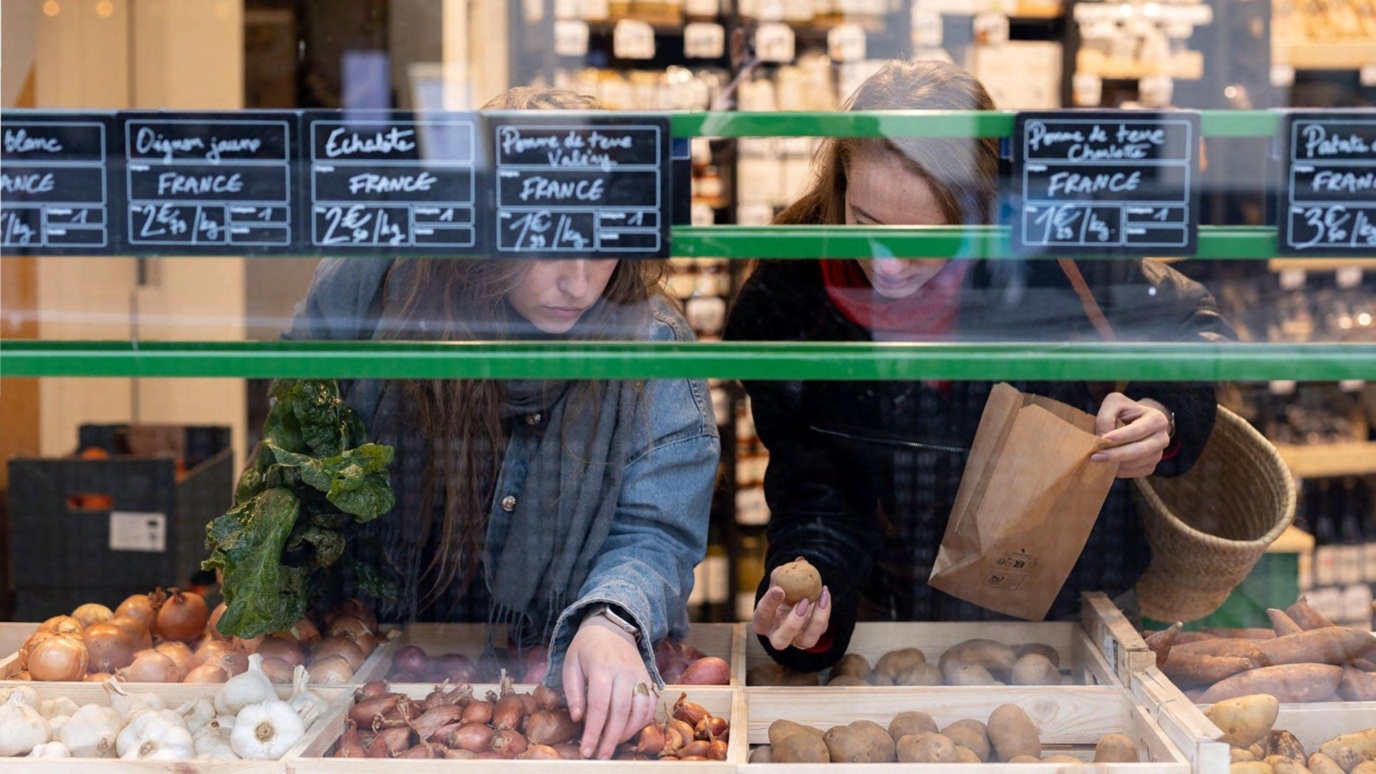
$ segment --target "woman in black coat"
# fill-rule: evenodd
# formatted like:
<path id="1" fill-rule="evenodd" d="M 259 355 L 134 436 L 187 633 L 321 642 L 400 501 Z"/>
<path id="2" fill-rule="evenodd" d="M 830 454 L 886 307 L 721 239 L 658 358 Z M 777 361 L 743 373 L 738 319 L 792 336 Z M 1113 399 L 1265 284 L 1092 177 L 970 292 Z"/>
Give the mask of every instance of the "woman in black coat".
<path id="1" fill-rule="evenodd" d="M 764 490 L 771 513 L 766 578 L 759 590 L 753 626 L 774 660 L 804 672 L 827 668 L 845 654 L 856 620 L 973 620 L 1002 618 L 926 585 L 992 382 L 747 382 L 758 434 L 770 452 Z M 986 261 L 877 257 L 871 260 L 763 261 L 743 287 L 727 324 L 726 339 L 749 341 L 1099 341 L 1082 300 L 1056 261 Z M 1210 383 L 1016 383 L 1018 389 L 1059 400 L 1097 416 L 1097 432 L 1113 446 L 1093 458 L 1118 463 L 1119 474 L 1079 560 L 1052 607 L 1050 618 L 1075 617 L 1082 591 L 1101 590 L 1115 597 L 1129 594 L 1151 560 L 1140 517 L 1129 496 L 1127 478 L 1180 475 L 1191 468 L 1211 433 L 1216 413 L 1215 389 Z M 815 186 L 775 221 L 786 224 L 935 225 L 987 222 L 997 186 L 998 148 L 995 139 L 888 138 L 829 140 L 821 147 Z M 1126 341 L 1222 341 L 1236 338 L 1205 289 L 1162 264 L 1144 260 L 1082 261 L 1077 265 L 1118 339 Z M 858 89 L 849 109 L 994 110 L 993 102 L 978 81 L 957 67 L 933 62 L 891 62 Z M 826 588 L 817 604 L 784 605 L 772 571 L 800 557 L 818 568 Z"/>

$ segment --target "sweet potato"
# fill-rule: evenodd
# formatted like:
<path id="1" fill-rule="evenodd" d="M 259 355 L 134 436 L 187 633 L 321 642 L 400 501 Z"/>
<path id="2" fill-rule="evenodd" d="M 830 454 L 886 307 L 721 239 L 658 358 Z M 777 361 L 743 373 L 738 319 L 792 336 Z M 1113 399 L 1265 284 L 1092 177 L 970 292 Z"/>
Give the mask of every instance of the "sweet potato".
<path id="1" fill-rule="evenodd" d="M 1206 717 L 1223 731 L 1222 741 L 1233 747 L 1245 748 L 1267 737 L 1276 721 L 1280 705 L 1274 696 L 1262 694 L 1227 699 L 1216 703 L 1205 711 Z"/>
<path id="2" fill-rule="evenodd" d="M 1367 673 L 1359 670 L 1350 665 L 1345 665 L 1337 692 L 1340 697 L 1347 701 L 1376 701 L 1376 676 Z"/>
<path id="3" fill-rule="evenodd" d="M 1355 668 L 1364 672 L 1376 672 L 1376 661 L 1366 658 L 1359 658 L 1351 661 L 1350 664 Z"/>
<path id="4" fill-rule="evenodd" d="M 1212 639 L 1219 639 L 1215 636 L 1201 631 L 1195 632 L 1182 632 L 1178 634 L 1175 640 L 1176 644 L 1184 644 Z"/>
<path id="5" fill-rule="evenodd" d="M 1210 640 L 1174 645 L 1174 652 L 1233 658 L 1245 658 L 1256 662 L 1258 666 L 1270 665 L 1265 662 L 1260 642 L 1252 640 L 1236 639 L 1219 639 Z"/>
<path id="6" fill-rule="evenodd" d="M 1277 635 L 1273 629 L 1261 628 L 1234 628 L 1204 627 L 1203 632 L 1220 638 L 1237 639 L 1262 640 L 1274 639 Z"/>
<path id="7" fill-rule="evenodd" d="M 1304 630 L 1312 630 L 1336 626 L 1336 624 L 1319 613 L 1309 606 L 1305 597 L 1301 598 L 1286 610 L 1287 615 Z"/>
<path id="8" fill-rule="evenodd" d="M 1364 761 L 1364 762 L 1357 764 L 1352 770 L 1351 774 L 1376 774 L 1376 761 Z"/>
<path id="9" fill-rule="evenodd" d="M 1371 633 L 1343 627 L 1326 627 L 1281 637 L 1271 641 L 1256 643 L 1268 665 L 1305 664 L 1318 664 L 1341 665 L 1355 658 L 1364 656 L 1376 648 L 1376 638 Z"/>
<path id="10" fill-rule="evenodd" d="M 1376 759 L 1376 728 L 1339 736 L 1321 745 L 1320 752 L 1330 758 L 1347 773 L 1360 763 Z"/>
<path id="11" fill-rule="evenodd" d="M 1336 690 L 1342 675 L 1342 668 L 1323 664 L 1288 664 L 1280 666 L 1265 667 L 1240 673 L 1218 682 L 1201 696 L 1199 702 L 1206 704 L 1211 704 L 1227 699 L 1254 694 L 1267 693 L 1274 696 L 1282 703 L 1317 701 L 1331 694 Z"/>
<path id="12" fill-rule="evenodd" d="M 1182 627 L 1181 623 L 1177 622 L 1166 630 L 1151 633 L 1145 641 L 1156 657 L 1156 665 L 1158 669 L 1164 669 L 1174 642 L 1179 634 Z"/>
<path id="13" fill-rule="evenodd" d="M 1277 636 L 1286 636 L 1304 631 L 1304 629 L 1282 610 L 1272 608 L 1267 610 L 1267 614 L 1273 625 L 1274 634 Z"/>
<path id="14" fill-rule="evenodd" d="M 1211 685 L 1237 674 L 1262 667 L 1262 663 L 1254 659 L 1235 657 L 1224 657 L 1181 652 L 1178 645 L 1172 648 L 1170 655 L 1162 671 L 1165 675 L 1180 686 Z"/>

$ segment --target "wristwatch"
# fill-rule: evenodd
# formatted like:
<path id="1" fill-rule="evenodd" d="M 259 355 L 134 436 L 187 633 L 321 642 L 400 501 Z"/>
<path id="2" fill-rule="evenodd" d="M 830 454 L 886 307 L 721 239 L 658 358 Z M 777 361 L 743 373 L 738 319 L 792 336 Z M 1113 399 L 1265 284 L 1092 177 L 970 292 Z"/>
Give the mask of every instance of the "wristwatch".
<path id="1" fill-rule="evenodd" d="M 602 616 L 613 624 L 633 637 L 638 644 L 642 635 L 637 626 L 619 614 L 613 606 L 605 603 L 601 603 L 591 608 L 583 620 L 597 616 Z"/>

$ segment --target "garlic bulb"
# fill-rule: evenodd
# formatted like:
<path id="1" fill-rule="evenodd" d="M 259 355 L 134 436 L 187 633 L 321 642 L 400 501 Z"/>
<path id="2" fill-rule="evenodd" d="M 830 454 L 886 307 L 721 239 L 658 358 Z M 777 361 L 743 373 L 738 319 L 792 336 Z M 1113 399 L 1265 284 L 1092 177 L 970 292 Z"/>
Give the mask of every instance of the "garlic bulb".
<path id="1" fill-rule="evenodd" d="M 242 758 L 249 760 L 275 760 L 280 758 L 305 734 L 306 722 L 288 703 L 273 697 L 264 702 L 246 707 L 239 713 L 231 738 L 231 749 Z"/>
<path id="2" fill-rule="evenodd" d="M 32 758 L 71 758 L 72 756 L 68 748 L 59 742 L 52 742 L 35 747 L 27 757 Z"/>
<path id="3" fill-rule="evenodd" d="M 228 745 L 235 720 L 233 716 L 223 716 L 212 721 L 193 734 L 195 752 L 199 755 L 208 753 L 216 747 Z M 226 718 L 230 720 L 228 724 L 221 723 Z"/>
<path id="4" fill-rule="evenodd" d="M 6 757 L 26 755 L 36 747 L 46 744 L 51 741 L 51 729 L 49 723 L 29 701 L 36 700 L 36 693 L 31 689 L 20 688 L 12 692 L 4 705 L 0 705 L 0 757 Z"/>
<path id="5" fill-rule="evenodd" d="M 179 707 L 177 711 L 184 719 L 188 731 L 194 735 L 217 716 L 211 699 L 192 700 Z"/>
<path id="6" fill-rule="evenodd" d="M 119 735 L 116 744 L 121 759 L 144 760 L 190 760 L 194 755 L 194 742 L 181 717 L 173 710 L 154 710 L 150 709 L 137 714 Z"/>
<path id="7" fill-rule="evenodd" d="M 61 697 L 61 698 L 49 700 L 42 700 L 40 707 L 40 713 L 46 718 L 51 720 L 56 717 L 69 716 L 75 713 L 79 708 L 77 704 L 67 697 Z"/>
<path id="8" fill-rule="evenodd" d="M 36 710 L 41 710 L 42 703 L 36 690 L 29 686 L 20 686 L 5 694 L 6 701 L 15 701 Z"/>
<path id="9" fill-rule="evenodd" d="M 128 694 L 114 677 L 104 682 L 102 686 L 110 697 L 112 706 L 117 710 L 121 718 L 127 723 L 131 722 L 134 716 L 146 710 L 160 710 L 166 708 L 165 700 L 154 694 Z"/>
<path id="10" fill-rule="evenodd" d="M 247 671 L 228 680 L 221 688 L 215 699 L 215 708 L 222 714 L 231 714 L 236 715 L 245 707 L 261 703 L 276 696 L 272 683 L 262 669 L 262 656 L 256 653 L 248 657 L 249 667 Z"/>
<path id="11" fill-rule="evenodd" d="M 206 754 L 206 760 L 217 761 L 233 761 L 242 759 L 227 744 L 216 747 Z"/>
<path id="12" fill-rule="evenodd" d="M 292 696 L 288 699 L 289 705 L 302 716 L 308 729 L 315 717 L 323 716 L 329 709 L 329 704 L 309 689 L 310 676 L 305 667 L 298 665 L 294 671 Z M 306 719 L 307 707 L 313 708 L 315 714 L 310 719 Z"/>
<path id="13" fill-rule="evenodd" d="M 59 739 L 61 731 L 71 719 L 71 716 L 65 715 L 60 715 L 48 720 L 50 728 L 50 735 L 55 740 Z"/>
<path id="14" fill-rule="evenodd" d="M 71 752 L 73 757 L 86 758 L 113 758 L 117 756 L 116 742 L 124 724 L 118 712 L 114 708 L 101 705 L 90 704 L 81 707 L 60 730 L 59 739 Z"/>

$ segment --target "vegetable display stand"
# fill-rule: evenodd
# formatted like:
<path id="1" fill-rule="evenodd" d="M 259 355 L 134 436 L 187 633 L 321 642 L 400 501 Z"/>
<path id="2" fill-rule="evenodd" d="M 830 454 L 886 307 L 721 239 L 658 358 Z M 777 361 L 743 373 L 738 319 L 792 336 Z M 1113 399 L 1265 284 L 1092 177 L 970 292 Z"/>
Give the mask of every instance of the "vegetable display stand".
<path id="1" fill-rule="evenodd" d="M 1103 686 L 1021 687 L 974 687 L 887 688 L 861 687 L 801 689 L 757 688 L 747 689 L 748 739 L 751 746 L 769 744 L 769 725 L 781 719 L 824 730 L 864 719 L 886 728 L 900 712 L 919 712 L 929 714 L 940 729 L 967 718 L 985 722 L 996 708 L 1007 703 L 1018 706 L 1030 717 L 1040 736 L 1043 756 L 1066 755 L 1088 762 L 1093 759 L 1095 746 L 1105 734 L 1122 734 L 1134 743 L 1140 762 L 1094 764 L 1100 774 L 1190 774 L 1190 762 L 1126 689 Z M 938 764 L 832 763 L 820 764 L 746 764 L 741 771 L 765 774 L 837 774 L 904 770 L 913 765 L 946 767 Z M 996 774 L 1040 774 L 1081 771 L 1075 763 L 953 763 L 948 771 Z"/>
<path id="2" fill-rule="evenodd" d="M 310 742 L 286 760 L 287 771 L 293 774 L 437 774 L 460 771 L 470 774 L 499 774 L 544 772 L 559 767 L 594 774 L 605 772 L 624 774 L 664 770 L 670 764 L 657 761 L 583 761 L 513 760 L 378 759 L 329 757 L 346 731 L 349 712 L 355 705 L 351 696 L 327 721 Z M 665 690 L 661 696 L 655 720 L 664 720 L 666 711 L 685 692 L 688 700 L 700 705 L 711 714 L 730 721 L 727 761 L 675 762 L 673 772 L 682 767 L 699 774 L 725 774 L 736 771 L 745 762 L 747 753 L 745 697 L 743 689 L 703 687 L 696 687 L 685 690 Z M 424 700 L 436 687 L 428 684 L 391 685 L 392 690 L 417 700 Z M 480 684 L 472 686 L 474 694 L 479 696 L 500 690 L 496 685 Z M 528 687 L 518 686 L 517 692 L 528 693 Z"/>
<path id="3" fill-rule="evenodd" d="M 317 719 L 306 732 L 281 759 L 274 761 L 178 761 L 128 760 L 117 758 L 0 758 L 0 770 L 8 774 L 69 774 L 75 770 L 94 774 L 147 774 L 152 771 L 170 774 L 286 774 L 286 759 L 304 751 L 327 728 L 329 719 L 342 713 L 346 701 L 351 701 L 352 689 L 341 686 L 317 686 L 311 690 L 330 704 L 330 710 Z M 110 696 L 99 683 L 52 683 L 32 682 L 22 684 L 33 688 L 43 700 L 67 697 L 80 706 L 91 704 L 110 706 Z M 128 694 L 151 693 L 161 697 L 171 710 L 186 702 L 214 697 L 221 686 L 212 684 L 198 685 L 155 685 L 121 684 Z M 277 686 L 278 697 L 284 700 L 291 696 L 291 686 Z M 0 687 L 0 697 L 5 697 L 12 686 Z"/>
<path id="4" fill-rule="evenodd" d="M 885 654 L 899 649 L 914 648 L 922 651 L 928 662 L 935 664 L 948 649 L 969 640 L 986 639 L 1014 647 L 1034 643 L 1049 646 L 1058 653 L 1063 684 L 1125 686 L 1133 669 L 1140 669 L 1151 654 L 1145 643 L 1122 614 L 1103 594 L 1086 594 L 1080 622 L 1022 622 L 1016 621 L 931 623 L 877 622 L 856 624 L 847 652 L 863 656 L 872 666 Z M 757 637 L 746 629 L 746 670 L 772 662 Z"/>
<path id="5" fill-rule="evenodd" d="M 1230 763 L 1230 747 L 1220 740 L 1224 734 L 1159 670 L 1154 666 L 1132 676 L 1130 689 L 1134 696 L 1146 709 L 1176 746 L 1187 756 L 1197 774 L 1226 774 Z"/>
<path id="6" fill-rule="evenodd" d="M 9 657 L 15 654 L 23 644 L 37 629 L 40 624 L 32 623 L 0 623 L 0 673 L 4 672 L 2 667 L 10 661 Z"/>

